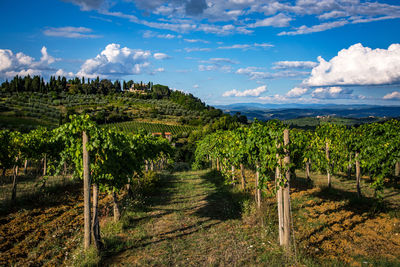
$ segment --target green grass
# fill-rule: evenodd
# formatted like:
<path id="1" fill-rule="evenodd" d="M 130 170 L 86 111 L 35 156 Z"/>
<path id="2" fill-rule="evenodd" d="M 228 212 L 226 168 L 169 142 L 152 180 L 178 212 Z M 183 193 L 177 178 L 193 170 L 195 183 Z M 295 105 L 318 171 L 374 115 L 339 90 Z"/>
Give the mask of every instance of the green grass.
<path id="1" fill-rule="evenodd" d="M 289 257 L 285 254 L 277 243 L 276 230 L 266 230 L 277 228 L 275 220 L 263 227 L 260 224 L 261 218 L 272 215 L 274 207 L 265 207 L 263 212 L 257 213 L 251 196 L 243 193 L 229 185 L 225 185 L 220 174 L 214 171 L 191 171 L 162 176 L 156 191 L 149 195 L 145 196 L 142 205 L 135 205 L 125 210 L 120 224 L 111 223 L 102 229 L 106 247 L 99 264 L 109 266 L 129 265 L 134 266 L 207 266 L 233 265 L 282 266 L 306 261 L 305 259 Z"/>

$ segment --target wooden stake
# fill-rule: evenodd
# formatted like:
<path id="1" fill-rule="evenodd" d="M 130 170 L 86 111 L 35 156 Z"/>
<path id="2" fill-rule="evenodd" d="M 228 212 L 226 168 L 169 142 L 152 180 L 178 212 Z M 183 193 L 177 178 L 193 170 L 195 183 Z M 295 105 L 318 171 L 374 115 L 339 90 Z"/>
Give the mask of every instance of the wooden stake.
<path id="1" fill-rule="evenodd" d="M 306 177 L 308 181 L 311 181 L 310 174 L 310 169 L 311 161 L 309 158 L 306 163 Z"/>
<path id="2" fill-rule="evenodd" d="M 361 171 L 359 157 L 359 152 L 356 152 L 356 156 L 355 154 L 356 160 L 356 177 L 357 189 L 357 193 L 358 197 L 360 197 L 362 196 L 361 191 L 360 183 L 361 175 Z"/>
<path id="3" fill-rule="evenodd" d="M 329 144 L 330 143 L 326 142 L 326 151 L 327 167 L 327 176 L 328 184 L 328 188 L 331 188 L 331 181 L 330 164 L 330 157 Z"/>
<path id="4" fill-rule="evenodd" d="M 102 245 L 101 240 L 100 233 L 100 229 L 98 215 L 98 199 L 99 191 L 98 184 L 94 182 L 93 187 L 93 207 L 92 226 L 92 237 L 93 243 L 97 250 L 100 250 Z"/>
<path id="5" fill-rule="evenodd" d="M 246 183 L 244 171 L 244 167 L 242 163 L 240 165 L 241 176 L 242 184 L 242 190 L 245 190 L 245 185 Z"/>
<path id="6" fill-rule="evenodd" d="M 84 248 L 87 249 L 90 247 L 91 239 L 91 225 L 90 202 L 90 181 L 89 158 L 89 154 L 87 149 L 88 137 L 85 131 L 83 131 L 82 139 L 83 141 L 83 172 L 84 194 Z"/>
<path id="7" fill-rule="evenodd" d="M 283 223 L 284 220 L 283 215 L 284 214 L 283 207 L 283 189 L 280 185 L 281 178 L 280 175 L 280 169 L 281 163 L 279 159 L 279 155 L 277 154 L 276 153 L 276 157 L 278 161 L 278 165 L 276 168 L 275 178 L 276 182 L 276 186 L 279 186 L 277 191 L 277 195 L 278 215 L 278 220 L 279 224 L 278 228 L 279 234 L 279 239 L 280 245 L 283 245 L 284 241 L 283 240 L 283 232 L 284 234 Z"/>
<path id="8" fill-rule="evenodd" d="M 255 198 L 257 204 L 257 208 L 260 209 L 261 207 L 261 190 L 259 188 L 259 164 L 257 160 L 256 163 L 256 179 L 255 183 L 256 187 Z"/>
<path id="9" fill-rule="evenodd" d="M 114 190 L 112 194 L 113 203 L 114 219 L 115 222 L 119 221 L 121 213 L 120 212 L 120 211 L 118 203 L 117 196 Z"/>
<path id="10" fill-rule="evenodd" d="M 286 171 L 286 175 L 285 173 L 286 178 L 285 185 L 283 189 L 283 194 L 284 218 L 284 222 L 283 226 L 284 230 L 283 241 L 283 245 L 287 250 L 288 251 L 290 247 L 290 222 L 291 218 L 290 211 L 290 171 L 289 167 L 290 163 L 290 154 L 289 150 L 286 148 L 284 150 L 285 155 L 284 159 L 284 163 Z M 284 129 L 284 143 L 285 147 L 289 146 L 289 133 L 288 129 Z"/>

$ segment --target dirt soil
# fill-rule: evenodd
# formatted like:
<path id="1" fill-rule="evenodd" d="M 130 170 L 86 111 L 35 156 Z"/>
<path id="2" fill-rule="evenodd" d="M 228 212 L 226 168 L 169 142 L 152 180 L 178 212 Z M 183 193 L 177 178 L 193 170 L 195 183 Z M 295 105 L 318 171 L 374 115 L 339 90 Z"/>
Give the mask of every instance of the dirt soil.
<path id="1" fill-rule="evenodd" d="M 0 266 L 58 266 L 62 265 L 64 261 L 81 242 L 83 219 L 83 195 L 82 190 L 79 184 L 72 184 L 62 189 L 62 191 L 54 192 L 51 197 L 45 197 L 52 199 L 53 202 L 25 204 L 24 209 L 6 214 L 0 215 Z M 110 205 L 111 199 L 103 194 L 99 204 L 101 210 Z"/>

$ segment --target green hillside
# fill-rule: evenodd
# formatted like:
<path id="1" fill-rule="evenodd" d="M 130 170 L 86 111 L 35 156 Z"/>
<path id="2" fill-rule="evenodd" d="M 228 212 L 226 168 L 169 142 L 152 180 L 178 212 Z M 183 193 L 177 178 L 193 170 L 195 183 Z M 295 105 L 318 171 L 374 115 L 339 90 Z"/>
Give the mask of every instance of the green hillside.
<path id="1" fill-rule="evenodd" d="M 171 90 L 167 86 L 159 85 L 137 83 L 132 81 L 124 82 L 122 86 L 118 81 L 112 83 L 108 80 L 96 80 L 75 79 L 67 81 L 64 77 L 60 78 L 51 77 L 49 82 L 45 83 L 39 76 L 21 78 L 16 76 L 13 80 L 2 83 L 0 88 L 0 129 L 8 129 L 24 131 L 28 131 L 39 126 L 55 127 L 69 120 L 69 115 L 85 113 L 90 115 L 93 120 L 100 124 L 111 124 L 124 130 L 142 127 L 146 131 L 152 131 L 152 127 L 157 131 L 165 129 L 174 133 L 187 132 L 189 128 L 175 128 L 171 125 L 180 126 L 184 125 L 193 128 L 199 125 L 204 125 L 212 122 L 223 115 L 222 111 L 205 105 L 201 100 L 190 94 Z M 150 126 L 146 126 L 148 122 Z"/>

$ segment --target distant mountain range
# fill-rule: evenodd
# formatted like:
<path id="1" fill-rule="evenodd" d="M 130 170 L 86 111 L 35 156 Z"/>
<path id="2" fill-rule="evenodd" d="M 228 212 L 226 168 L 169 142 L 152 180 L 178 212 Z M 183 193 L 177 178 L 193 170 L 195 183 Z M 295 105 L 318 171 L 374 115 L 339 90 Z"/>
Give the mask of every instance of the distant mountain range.
<path id="1" fill-rule="evenodd" d="M 235 114 L 239 111 L 242 115 L 246 115 L 251 121 L 255 118 L 262 120 L 278 119 L 283 120 L 292 119 L 304 117 L 329 116 L 355 118 L 363 118 L 372 116 L 377 117 L 400 117 L 400 106 L 389 106 L 367 105 L 346 105 L 324 104 L 271 104 L 249 103 L 235 103 L 235 104 L 215 106 L 227 113 Z"/>

